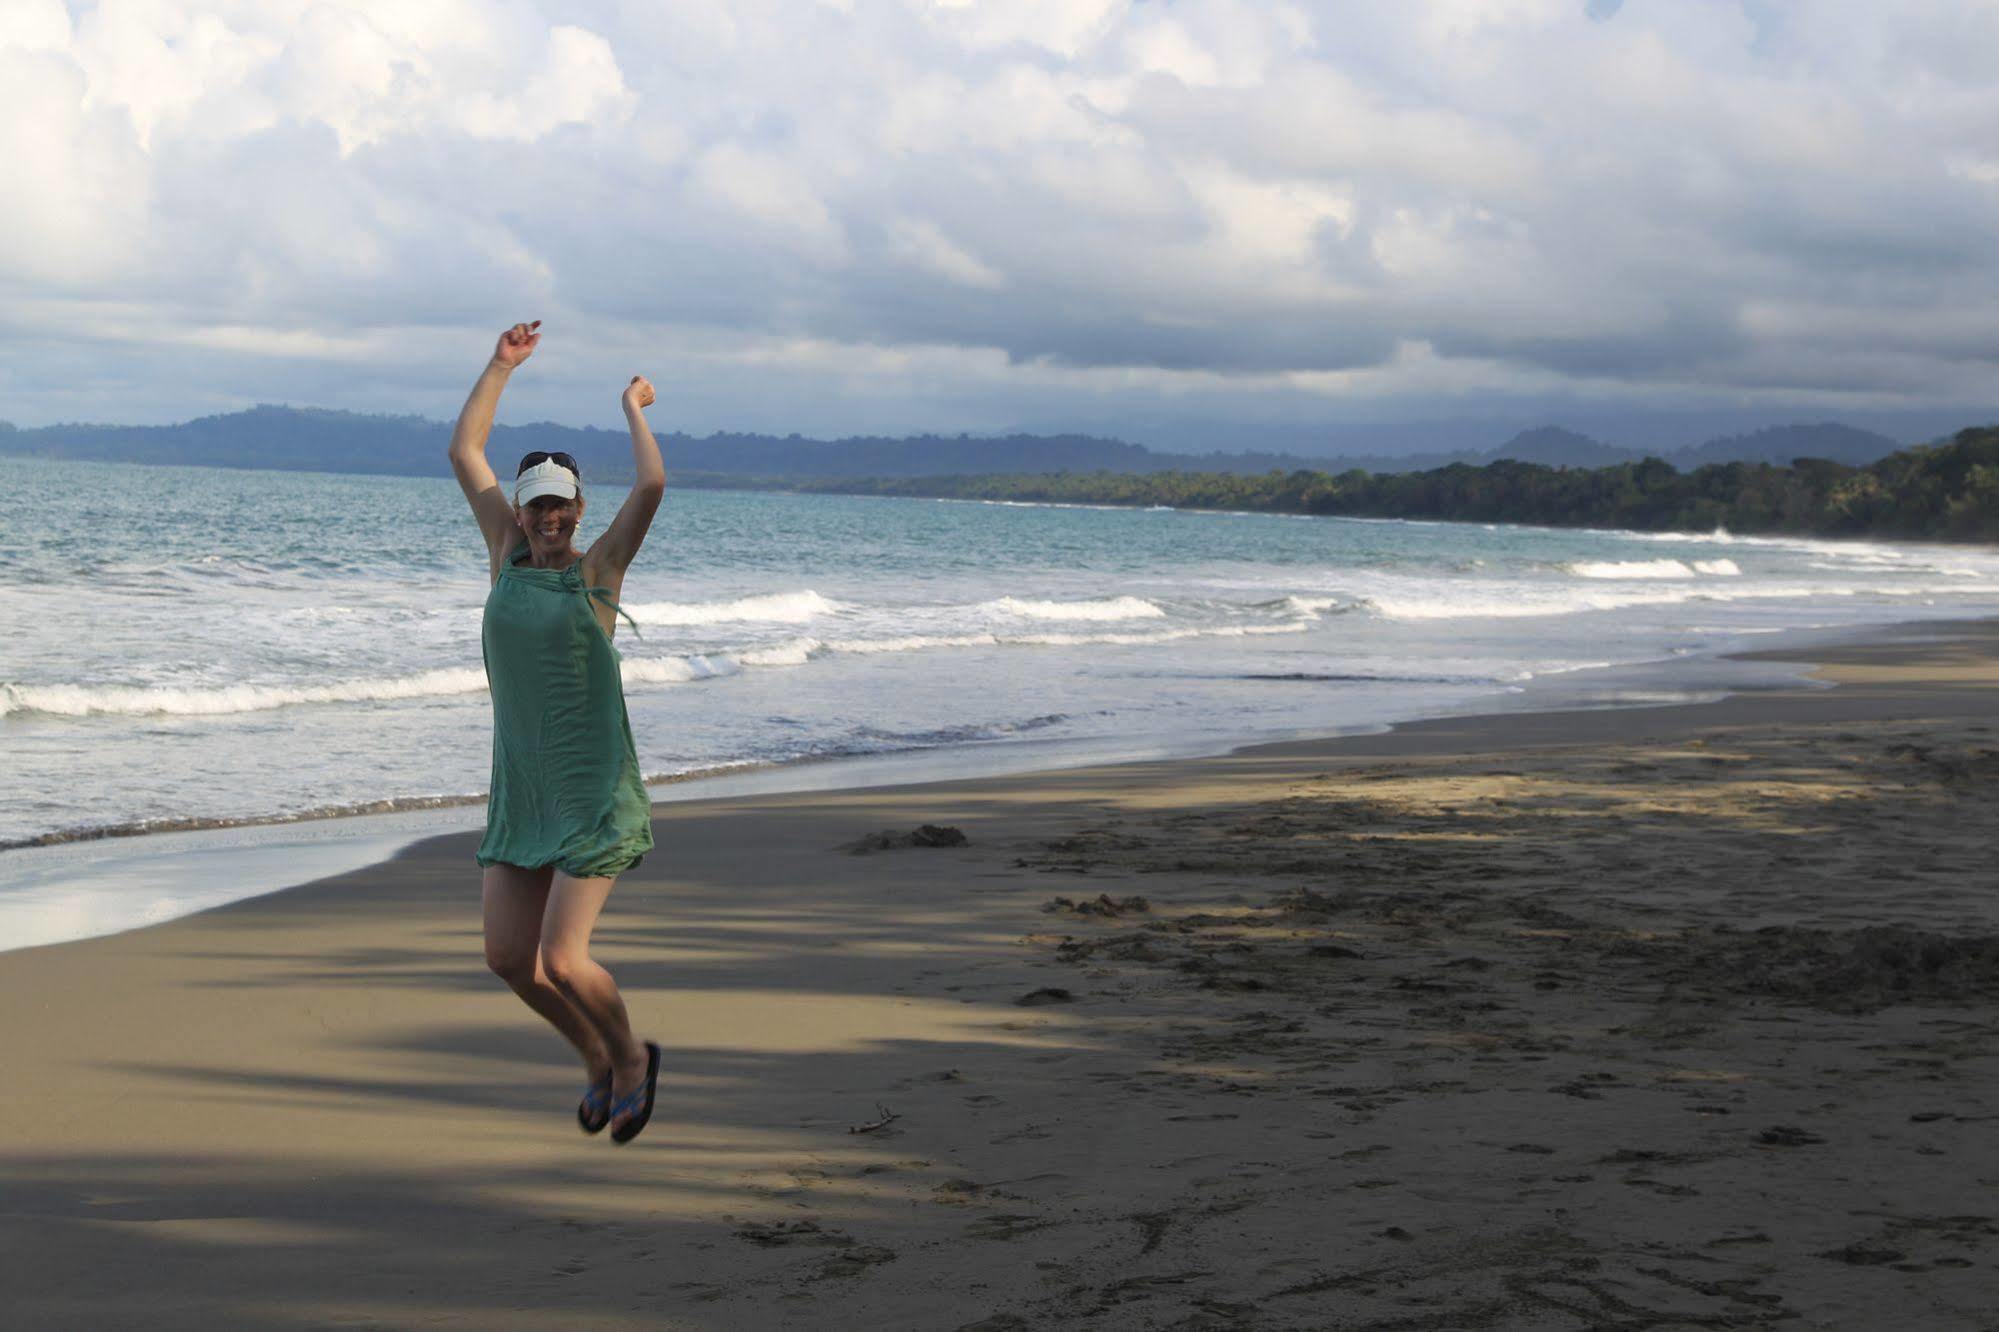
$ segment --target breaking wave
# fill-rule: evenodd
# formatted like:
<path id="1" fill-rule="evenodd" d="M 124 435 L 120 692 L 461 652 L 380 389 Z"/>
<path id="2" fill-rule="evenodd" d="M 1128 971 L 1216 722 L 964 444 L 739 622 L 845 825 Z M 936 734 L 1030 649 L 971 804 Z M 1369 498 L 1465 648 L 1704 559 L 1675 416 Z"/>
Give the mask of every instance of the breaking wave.
<path id="1" fill-rule="evenodd" d="M 426 671 L 402 676 L 354 679 L 322 685 L 300 686 L 242 684 L 216 687 L 43 685 L 0 684 L 0 716 L 22 713 L 75 717 L 98 715 L 155 715 L 210 716 L 259 711 L 300 704 L 386 701 L 477 692 L 486 690 L 484 669 L 459 667 Z"/>
<path id="2" fill-rule="evenodd" d="M 758 595 L 730 600 L 688 603 L 660 602 L 626 604 L 623 608 L 639 625 L 688 626 L 735 622 L 804 623 L 818 616 L 835 613 L 843 608 L 809 589 L 799 591 Z"/>
<path id="3" fill-rule="evenodd" d="M 1643 561 L 1607 562 L 1579 562 L 1562 566 L 1569 572 L 1584 578 L 1620 580 L 1663 579 L 1691 579 L 1700 575 L 1717 576 L 1739 576 L 1742 570 L 1730 559 L 1696 560 L 1688 563 L 1668 558 Z"/>
<path id="4" fill-rule="evenodd" d="M 981 610 L 1030 619 L 1069 621 L 1115 621 L 1165 617 L 1165 611 L 1155 604 L 1141 598 L 1126 595 L 1113 598 L 1072 602 L 1016 598 L 1008 596 L 983 604 Z"/>

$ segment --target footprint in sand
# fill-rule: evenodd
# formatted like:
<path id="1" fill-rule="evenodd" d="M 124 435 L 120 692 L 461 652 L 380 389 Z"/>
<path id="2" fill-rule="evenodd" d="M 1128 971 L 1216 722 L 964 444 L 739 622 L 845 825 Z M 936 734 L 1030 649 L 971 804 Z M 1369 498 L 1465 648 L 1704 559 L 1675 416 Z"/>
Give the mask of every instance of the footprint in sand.
<path id="1" fill-rule="evenodd" d="M 1001 1135 L 990 1140 L 992 1146 L 1016 1141 L 1031 1141 L 1047 1139 L 1053 1135 L 1049 1131 L 1038 1126 L 1030 1124 L 1010 1133 Z"/>
<path id="2" fill-rule="evenodd" d="M 859 1246 L 827 1257 L 807 1280 L 817 1281 L 858 1277 L 874 1266 L 897 1260 L 897 1252 L 881 1246 Z"/>
<path id="3" fill-rule="evenodd" d="M 1055 1225 L 1059 1223 L 1028 1214 L 1015 1214 L 995 1213 L 967 1225 L 964 1232 L 968 1237 L 996 1240 L 1011 1240 L 1025 1234 Z"/>
<path id="4" fill-rule="evenodd" d="M 1850 1265 L 1863 1266 L 1881 1265 L 1899 1262 L 1907 1256 L 1898 1250 L 1870 1248 L 1859 1244 L 1852 1244 L 1839 1249 L 1824 1251 L 1818 1254 L 1820 1258 Z"/>
<path id="5" fill-rule="evenodd" d="M 969 1179 L 963 1178 L 952 1178 L 941 1182 L 934 1187 L 932 1194 L 933 1201 L 944 1204 L 957 1205 L 968 1204 L 987 1192 L 987 1187 Z"/>
<path id="6" fill-rule="evenodd" d="M 852 1246 L 856 1241 L 839 1230 L 824 1229 L 811 1219 L 790 1222 L 748 1223 L 734 1231 L 736 1237 L 761 1247 L 823 1246 L 840 1247 Z"/>
<path id="7" fill-rule="evenodd" d="M 964 1081 L 964 1075 L 958 1070 L 953 1068 L 929 1073 L 905 1080 L 898 1086 L 904 1086 L 922 1082 L 957 1082 Z"/>
<path id="8" fill-rule="evenodd" d="M 1762 1130 L 1757 1136 L 1757 1141 L 1766 1146 L 1795 1147 L 1824 1144 L 1825 1138 L 1796 1126 L 1788 1125 L 1777 1125 Z"/>

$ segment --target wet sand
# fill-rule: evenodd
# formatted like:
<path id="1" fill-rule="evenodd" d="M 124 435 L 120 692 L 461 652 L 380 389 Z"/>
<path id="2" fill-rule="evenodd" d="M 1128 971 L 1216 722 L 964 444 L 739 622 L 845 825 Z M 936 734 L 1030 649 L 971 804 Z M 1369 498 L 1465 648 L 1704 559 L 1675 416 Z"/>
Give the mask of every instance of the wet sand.
<path id="1" fill-rule="evenodd" d="M 659 851 L 622 883 L 598 937 L 643 1030 L 667 1049 L 661 1104 L 646 1135 L 623 1149 L 574 1128 L 580 1071 L 481 964 L 472 835 L 437 838 L 368 869 L 131 934 L 0 955 L 0 1300 L 18 1326 L 1170 1328 L 1988 1327 L 1999 1302 L 1999 867 L 1999 627 L 1917 627 L 1810 654 L 1841 687 L 1756 693 L 1698 706 L 1459 719 L 1233 755 L 886 789 L 735 798 L 656 807 Z M 966 845 L 900 845 L 923 824 L 961 829 Z"/>

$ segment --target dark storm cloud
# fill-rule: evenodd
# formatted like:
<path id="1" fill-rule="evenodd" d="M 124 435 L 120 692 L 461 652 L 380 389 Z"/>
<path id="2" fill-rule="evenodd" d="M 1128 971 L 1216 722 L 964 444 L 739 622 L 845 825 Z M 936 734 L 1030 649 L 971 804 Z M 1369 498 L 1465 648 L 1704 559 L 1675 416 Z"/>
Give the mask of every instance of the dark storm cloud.
<path id="1" fill-rule="evenodd" d="M 1749 342 L 1730 309 L 1718 304 L 1700 308 L 1676 304 L 1635 325 L 1558 337 L 1522 332 L 1506 336 L 1463 334 L 1440 340 L 1436 351 L 1446 356 L 1520 360 L 1578 379 L 1609 379 L 1633 383 L 1682 382 L 1734 361 L 1746 351 Z"/>

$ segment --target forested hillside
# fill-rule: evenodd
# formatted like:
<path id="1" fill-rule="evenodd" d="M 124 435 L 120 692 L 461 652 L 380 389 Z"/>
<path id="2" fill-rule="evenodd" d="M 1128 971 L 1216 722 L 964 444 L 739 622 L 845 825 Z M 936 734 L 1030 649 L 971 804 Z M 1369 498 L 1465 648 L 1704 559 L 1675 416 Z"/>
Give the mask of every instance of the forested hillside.
<path id="1" fill-rule="evenodd" d="M 1595 469 L 1559 468 L 1505 460 L 1477 468 L 1463 463 L 1409 475 L 1298 470 L 1253 476 L 1185 471 L 1139 475 L 1106 472 L 790 482 L 785 488 L 806 491 L 976 499 L 1256 510 L 1327 515 L 1700 531 L 1723 527 L 1735 532 L 1999 542 L 1999 426 L 1964 430 L 1948 445 L 1909 448 L 1865 467 L 1805 458 L 1786 466 L 1740 462 L 1712 464 L 1683 473 L 1659 458 Z M 682 483 L 739 484 L 739 479 L 696 477 Z"/>

